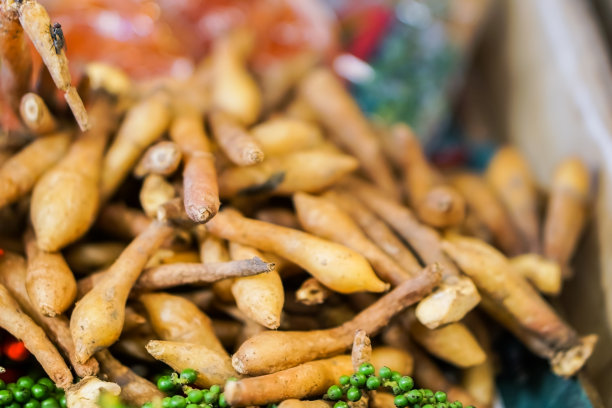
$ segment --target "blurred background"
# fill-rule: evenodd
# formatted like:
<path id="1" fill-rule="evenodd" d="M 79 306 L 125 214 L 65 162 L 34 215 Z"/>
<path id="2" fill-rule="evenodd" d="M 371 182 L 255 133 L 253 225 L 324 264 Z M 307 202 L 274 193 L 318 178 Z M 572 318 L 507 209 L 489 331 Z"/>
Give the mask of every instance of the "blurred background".
<path id="1" fill-rule="evenodd" d="M 133 76 L 144 80 L 161 74 L 188 78 L 208 51 L 212 39 L 235 26 L 249 26 L 257 33 L 256 50 L 250 66 L 258 77 L 275 76 L 275 67 L 315 54 L 320 55 L 343 77 L 364 110 L 378 122 L 408 122 L 426 144 L 429 156 L 441 167 L 465 164 L 475 169 L 483 168 L 498 145 L 508 141 L 520 146 L 543 184 L 561 158 L 573 153 L 590 163 L 599 197 L 592 207 L 592 220 L 575 262 L 576 276 L 566 285 L 558 304 L 579 332 L 599 334 L 600 343 L 585 372 L 576 380 L 563 380 L 549 374 L 547 365 L 524 353 L 516 343 L 503 344 L 509 354 L 501 359 L 505 372 L 499 378 L 502 397 L 506 407 L 577 407 L 612 406 L 612 289 L 612 183 L 612 74 L 609 53 L 612 37 L 612 4 L 606 0 L 409 0 L 393 1 L 371 0 L 156 0 L 42 0 L 54 20 L 62 23 L 72 69 L 77 76 L 87 61 L 100 60 L 120 66 Z"/>

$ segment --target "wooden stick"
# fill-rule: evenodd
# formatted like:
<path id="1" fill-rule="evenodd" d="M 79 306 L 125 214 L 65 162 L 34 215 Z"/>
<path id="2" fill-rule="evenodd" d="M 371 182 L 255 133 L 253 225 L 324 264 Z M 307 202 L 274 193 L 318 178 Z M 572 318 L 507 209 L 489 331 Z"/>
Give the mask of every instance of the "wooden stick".
<path id="1" fill-rule="evenodd" d="M 382 190 L 393 197 L 398 197 L 398 192 L 395 186 L 390 166 L 383 154 L 377 139 L 360 109 L 356 103 L 341 83 L 329 70 L 321 68 L 312 71 L 303 81 L 300 88 L 300 94 L 305 98 L 316 113 L 319 119 L 326 127 L 330 129 L 342 146 L 359 160 L 360 164 L 370 179 L 374 181 Z"/>
<path id="2" fill-rule="evenodd" d="M 70 362 L 76 373 L 80 377 L 84 377 L 97 374 L 99 369 L 98 362 L 93 357 L 81 364 L 76 357 L 75 347 L 70 332 L 68 319 L 64 316 L 48 317 L 44 316 L 31 302 L 26 289 L 26 264 L 23 258 L 12 253 L 6 252 L 0 262 L 0 282 L 7 288 L 23 310 L 40 326 L 43 328 L 51 340 L 57 345 L 59 349 Z"/>
<path id="3" fill-rule="evenodd" d="M 175 114 L 170 130 L 170 137 L 179 147 L 184 155 L 183 184 L 183 193 L 185 210 L 190 219 L 198 223 L 204 223 L 214 216 L 218 212 L 220 204 L 216 170 L 214 164 L 214 158 L 211 153 L 210 143 L 204 130 L 202 117 L 191 109 L 186 108 Z"/>
<path id="4" fill-rule="evenodd" d="M 234 355 L 232 359 L 234 366 L 238 372 L 250 375 L 259 375 L 285 369 L 314 359 L 327 357 L 341 353 L 352 344 L 355 331 L 362 328 L 370 336 L 374 335 L 387 324 L 393 316 L 417 301 L 430 292 L 440 279 L 440 271 L 436 264 L 425 269 L 415 277 L 401 284 L 367 308 L 350 321 L 340 326 L 330 329 L 305 332 L 265 332 L 247 340 Z"/>
<path id="5" fill-rule="evenodd" d="M 42 135 L 55 131 L 57 129 L 58 125 L 57 121 L 46 105 L 43 99 L 35 93 L 25 93 L 21 99 L 20 107 L 19 109 L 21 117 L 26 126 L 35 134 Z"/>

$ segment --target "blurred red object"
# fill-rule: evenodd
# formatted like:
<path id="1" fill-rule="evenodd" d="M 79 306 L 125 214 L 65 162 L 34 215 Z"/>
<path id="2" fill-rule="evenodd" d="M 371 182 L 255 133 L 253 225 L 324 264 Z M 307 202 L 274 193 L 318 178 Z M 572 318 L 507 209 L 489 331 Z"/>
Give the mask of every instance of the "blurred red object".
<path id="1" fill-rule="evenodd" d="M 61 24 L 65 35 L 68 55 L 73 69 L 83 63 L 92 60 L 100 60 L 119 66 L 135 77 L 148 77 L 161 74 L 188 75 L 196 62 L 206 54 L 212 39 L 237 26 L 246 26 L 252 28 L 256 34 L 256 50 L 253 64 L 258 65 L 306 49 L 327 53 L 335 48 L 335 18 L 322 1 L 280 0 L 156 0 L 84 0 L 76 2 L 72 0 L 50 0 L 42 3 L 47 7 L 52 20 Z"/>
<path id="2" fill-rule="evenodd" d="M 3 354 L 11 360 L 18 362 L 26 360 L 30 354 L 23 343 L 23 342 L 13 339 L 8 339 L 3 343 L 2 348 Z"/>

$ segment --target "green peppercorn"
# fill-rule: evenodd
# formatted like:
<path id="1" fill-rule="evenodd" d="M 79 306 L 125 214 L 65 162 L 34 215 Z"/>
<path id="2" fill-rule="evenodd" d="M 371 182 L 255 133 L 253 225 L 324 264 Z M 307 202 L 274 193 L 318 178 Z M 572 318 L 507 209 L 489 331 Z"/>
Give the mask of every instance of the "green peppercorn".
<path id="1" fill-rule="evenodd" d="M 220 386 L 215 384 L 210 387 L 209 391 L 213 393 L 220 393 L 221 390 Z"/>
<path id="2" fill-rule="evenodd" d="M 40 402 L 34 399 L 29 400 L 31 401 L 26 402 L 23 406 L 23 408 L 40 408 Z"/>
<path id="3" fill-rule="evenodd" d="M 390 379 L 392 375 L 392 371 L 389 367 L 385 366 L 384 366 L 379 369 L 379 374 L 381 378 L 386 379 Z"/>
<path id="4" fill-rule="evenodd" d="M 151 402 L 147 402 L 145 403 L 140 407 L 143 408 L 153 408 L 153 403 Z"/>
<path id="5" fill-rule="evenodd" d="M 4 390 L 0 390 L 0 405 L 8 405 L 13 402 L 13 393 L 8 389 Z"/>
<path id="6" fill-rule="evenodd" d="M 404 391 L 409 391 L 414 387 L 414 383 L 413 379 L 409 376 L 403 376 L 398 382 L 399 387 Z"/>
<path id="7" fill-rule="evenodd" d="M 55 385 L 55 383 L 53 381 L 46 377 L 41 377 L 37 382 L 37 384 L 41 384 L 45 386 L 46 386 L 49 391 L 50 392 L 54 392 L 57 388 Z"/>
<path id="8" fill-rule="evenodd" d="M 16 385 L 23 388 L 28 389 L 29 389 L 34 385 L 34 381 L 31 377 L 27 376 L 22 376 L 24 377 L 20 377 L 16 382 Z"/>
<path id="9" fill-rule="evenodd" d="M 375 376 L 371 376 L 367 378 L 366 383 L 366 387 L 370 390 L 374 390 L 378 389 L 381 385 L 381 380 L 379 377 Z"/>
<path id="10" fill-rule="evenodd" d="M 49 395 L 49 391 L 47 387 L 47 386 L 44 385 L 39 383 L 32 386 L 31 391 L 33 397 L 38 400 L 44 400 Z"/>
<path id="11" fill-rule="evenodd" d="M 423 389 L 422 391 L 423 397 L 428 399 L 434 397 L 434 394 L 432 390 L 428 389 Z"/>
<path id="12" fill-rule="evenodd" d="M 0 380 L 0 390 L 4 390 L 6 388 L 6 384 L 1 378 Z"/>
<path id="13" fill-rule="evenodd" d="M 449 404 L 446 402 L 439 402 L 434 406 L 437 408 L 449 408 Z"/>
<path id="14" fill-rule="evenodd" d="M 441 391 L 437 391 L 434 395 L 435 398 L 438 402 L 442 402 L 443 403 L 447 401 L 447 395 L 445 392 Z"/>
<path id="15" fill-rule="evenodd" d="M 10 404 L 5 407 L 6 408 L 21 408 L 21 406 L 18 402 L 14 402 Z"/>
<path id="16" fill-rule="evenodd" d="M 342 389 L 337 385 L 333 385 L 328 388 L 327 392 L 327 396 L 330 400 L 335 401 L 336 401 L 342 398 L 343 394 Z"/>
<path id="17" fill-rule="evenodd" d="M 157 386 L 159 390 L 166 392 L 171 392 L 175 387 L 175 385 L 170 376 L 162 376 L 158 379 L 157 384 Z"/>
<path id="18" fill-rule="evenodd" d="M 352 386 L 354 387 L 350 387 L 347 391 L 347 399 L 354 402 L 360 400 L 362 395 L 360 390 L 359 389 L 359 388 Z"/>
<path id="19" fill-rule="evenodd" d="M 455 401 L 450 404 L 450 408 L 463 408 L 463 404 L 459 401 Z"/>
<path id="20" fill-rule="evenodd" d="M 373 365 L 371 363 L 365 362 L 360 365 L 358 369 L 358 372 L 366 376 L 367 376 L 371 375 L 375 373 L 375 369 Z"/>
<path id="21" fill-rule="evenodd" d="M 172 408 L 185 408 L 187 404 L 185 399 L 184 397 L 179 395 L 174 395 L 176 396 L 171 397 L 170 406 Z"/>
<path id="22" fill-rule="evenodd" d="M 402 376 L 399 372 L 395 371 L 393 371 L 391 375 L 391 379 L 396 382 L 400 382 L 399 381 L 402 377 Z"/>
<path id="23" fill-rule="evenodd" d="M 430 404 L 426 404 L 421 407 L 423 408 L 435 408 L 434 405 Z"/>
<path id="24" fill-rule="evenodd" d="M 60 408 L 60 406 L 58 402 L 53 398 L 47 398 L 41 402 L 41 408 Z"/>
<path id="25" fill-rule="evenodd" d="M 402 408 L 407 406 L 408 404 L 408 399 L 403 395 L 397 395 L 394 399 L 394 403 L 396 406 L 397 407 Z"/>
<path id="26" fill-rule="evenodd" d="M 13 392 L 13 394 L 15 401 L 20 403 L 24 403 L 30 400 L 31 396 L 31 392 L 29 389 L 18 386 Z"/>
<path id="27" fill-rule="evenodd" d="M 348 408 L 348 404 L 344 401 L 339 401 L 335 403 L 333 408 Z"/>
<path id="28" fill-rule="evenodd" d="M 229 407 L 229 405 L 226 400 L 224 393 L 221 393 L 219 396 L 218 404 L 220 408 L 225 408 Z"/>
<path id="29" fill-rule="evenodd" d="M 197 373 L 195 369 L 186 368 L 188 369 L 184 369 L 180 374 L 181 379 L 186 381 L 188 385 L 189 384 L 193 384 L 196 381 L 197 377 Z"/>
<path id="30" fill-rule="evenodd" d="M 405 394 L 409 402 L 413 404 L 419 403 L 422 401 L 423 397 L 422 393 L 418 390 L 411 390 Z"/>
<path id="31" fill-rule="evenodd" d="M 341 375 L 339 379 L 339 383 L 342 385 L 348 385 L 350 382 L 350 377 L 346 375 Z"/>
<path id="32" fill-rule="evenodd" d="M 170 408 L 171 398 L 172 397 L 164 397 L 162 400 L 162 408 Z"/>
<path id="33" fill-rule="evenodd" d="M 199 405 L 197 404 L 191 403 L 187 405 L 186 408 L 199 408 Z"/>
<path id="34" fill-rule="evenodd" d="M 350 378 L 350 384 L 355 387 L 362 387 L 365 385 L 366 381 L 366 377 L 364 374 L 358 373 L 354 373 Z"/>
<path id="35" fill-rule="evenodd" d="M 211 404 L 213 404 L 218 400 L 219 394 L 215 392 L 211 391 L 209 391 L 204 393 L 204 399 L 205 403 L 213 405 Z"/>
<path id="36" fill-rule="evenodd" d="M 189 391 L 187 395 L 187 399 L 192 403 L 198 404 L 203 401 L 204 395 L 202 391 L 198 389 L 194 389 L 194 390 Z"/>

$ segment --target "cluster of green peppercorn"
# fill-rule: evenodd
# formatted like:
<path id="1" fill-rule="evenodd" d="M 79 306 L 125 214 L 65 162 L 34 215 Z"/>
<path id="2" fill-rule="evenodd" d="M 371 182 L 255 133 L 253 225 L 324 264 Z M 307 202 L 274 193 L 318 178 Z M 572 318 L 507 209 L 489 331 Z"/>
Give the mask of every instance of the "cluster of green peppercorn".
<path id="1" fill-rule="evenodd" d="M 207 389 L 201 389 L 190 387 L 196 381 L 197 373 L 194 369 L 184 369 L 180 374 L 174 373 L 162 376 L 157 380 L 157 387 L 162 391 L 169 395 L 162 400 L 162 408 L 227 408 L 229 407 L 219 385 L 214 385 Z M 153 408 L 153 404 L 150 402 L 143 404 L 142 408 Z"/>
<path id="2" fill-rule="evenodd" d="M 16 382 L 7 384 L 2 380 L 0 380 L 0 406 L 4 408 L 66 408 L 66 398 L 63 390 L 56 387 L 52 380 L 46 377 L 42 377 L 36 381 L 29 376 L 24 376 L 19 378 Z"/>
<path id="3" fill-rule="evenodd" d="M 327 390 L 326 398 L 336 402 L 333 408 L 348 408 L 347 402 L 341 399 L 345 398 L 352 402 L 359 401 L 366 390 L 378 390 L 381 386 L 391 391 L 395 397 L 394 402 L 397 408 L 464 408 L 460 401 L 448 402 L 446 393 L 442 391 L 434 392 L 428 389 L 414 389 L 414 380 L 408 376 L 402 376 L 399 372 L 393 371 L 387 367 L 381 367 L 377 377 L 374 366 L 369 363 L 364 363 L 359 366 L 358 371 L 349 376 L 340 376 L 339 385 L 333 385 Z M 474 408 L 472 405 L 465 408 Z"/>

